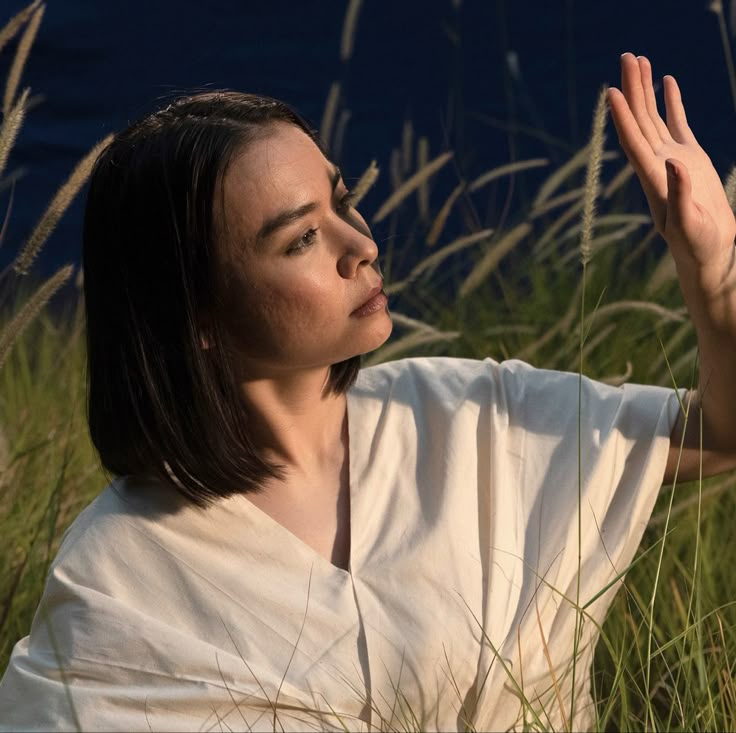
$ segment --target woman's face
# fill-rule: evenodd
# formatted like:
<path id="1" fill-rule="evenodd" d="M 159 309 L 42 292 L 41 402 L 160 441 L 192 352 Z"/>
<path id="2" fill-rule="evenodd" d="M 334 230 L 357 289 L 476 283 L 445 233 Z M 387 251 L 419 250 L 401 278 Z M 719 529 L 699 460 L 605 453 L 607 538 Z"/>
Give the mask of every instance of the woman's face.
<path id="1" fill-rule="evenodd" d="M 301 369 L 327 366 L 376 349 L 388 339 L 393 325 L 386 306 L 362 318 L 352 312 L 365 303 L 371 290 L 382 284 L 377 258 L 379 252 L 364 218 L 344 201 L 348 191 L 337 170 L 299 127 L 278 121 L 271 125 L 266 135 L 235 156 L 223 179 L 222 208 L 214 207 L 224 275 L 224 324 L 246 376 L 259 377 L 282 375 Z"/>

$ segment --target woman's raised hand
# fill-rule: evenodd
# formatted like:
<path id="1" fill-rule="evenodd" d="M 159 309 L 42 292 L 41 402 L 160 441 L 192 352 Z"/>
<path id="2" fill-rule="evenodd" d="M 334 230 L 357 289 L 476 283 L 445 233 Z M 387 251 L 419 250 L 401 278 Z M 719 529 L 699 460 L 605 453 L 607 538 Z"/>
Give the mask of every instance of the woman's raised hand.
<path id="1" fill-rule="evenodd" d="M 652 66 L 647 58 L 626 53 L 621 56 L 622 91 L 614 88 L 609 89 L 608 102 L 621 144 L 643 187 L 656 228 L 667 242 L 680 270 L 681 267 L 694 267 L 704 279 L 718 281 L 732 265 L 736 222 L 721 181 L 708 156 L 698 143 L 688 125 L 678 85 L 672 76 L 663 77 L 666 114 L 666 123 L 658 113 L 652 79 Z"/>

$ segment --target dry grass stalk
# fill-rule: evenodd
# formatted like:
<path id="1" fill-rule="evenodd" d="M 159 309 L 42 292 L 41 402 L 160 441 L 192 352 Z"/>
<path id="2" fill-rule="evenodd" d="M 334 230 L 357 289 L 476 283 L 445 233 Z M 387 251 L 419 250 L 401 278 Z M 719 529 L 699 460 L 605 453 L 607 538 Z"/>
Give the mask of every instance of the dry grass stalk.
<path id="1" fill-rule="evenodd" d="M 435 327 L 422 321 L 410 317 L 395 311 L 391 311 L 391 318 L 394 324 L 403 327 L 415 329 L 419 329 L 427 331 L 438 332 Z"/>
<path id="2" fill-rule="evenodd" d="M 428 234 L 426 242 L 428 246 L 433 246 L 438 240 L 443 230 L 452 207 L 460 195 L 465 190 L 466 184 L 462 180 L 455 188 L 446 200 L 436 217 Z"/>
<path id="3" fill-rule="evenodd" d="M 22 73 L 45 10 L 45 5 L 40 5 L 33 13 L 20 39 L 12 65 L 7 77 L 6 86 L 3 102 L 3 115 L 6 116 L 9 112 L 12 106 Z"/>
<path id="4" fill-rule="evenodd" d="M 633 373 L 633 366 L 632 362 L 628 361 L 626 363 L 626 369 L 624 373 L 619 375 L 613 375 L 601 378 L 598 380 L 611 386 L 617 387 L 626 383 L 631 377 Z"/>
<path id="5" fill-rule="evenodd" d="M 552 195 L 567 178 L 574 172 L 585 164 L 588 158 L 589 145 L 586 145 L 577 152 L 564 164 L 555 170 L 544 182 L 540 187 L 535 198 L 532 203 L 532 209 L 537 208 Z"/>
<path id="6" fill-rule="evenodd" d="M 326 101 L 320 126 L 320 136 L 322 140 L 329 149 L 330 141 L 340 95 L 340 91 L 341 87 L 340 82 L 335 81 L 331 84 Z"/>
<path id="7" fill-rule="evenodd" d="M 634 175 L 634 168 L 627 162 L 611 180 L 607 186 L 602 190 L 602 198 L 608 199 L 623 185 Z"/>
<path id="8" fill-rule="evenodd" d="M 650 313 L 659 317 L 661 322 L 685 322 L 687 319 L 687 312 L 685 308 L 673 309 L 668 309 L 656 303 L 648 301 L 628 300 L 622 300 L 599 307 L 596 311 L 588 315 L 585 320 L 584 329 L 587 332 L 592 320 L 599 319 L 624 312 L 634 312 Z"/>
<path id="9" fill-rule="evenodd" d="M 523 222 L 510 231 L 494 245 L 488 251 L 474 267 L 459 289 L 459 297 L 464 297 L 481 285 L 495 268 L 503 257 L 511 251 L 532 229 L 531 224 Z"/>
<path id="10" fill-rule="evenodd" d="M 564 164 L 555 170 L 545 182 L 541 185 L 535 198 L 532 203 L 532 208 L 536 208 L 549 198 L 561 185 L 564 181 L 571 177 L 574 172 L 586 165 L 589 155 L 590 143 L 582 148 L 571 158 Z M 612 151 L 604 151 L 602 158 L 603 161 L 615 159 L 619 157 L 619 153 Z"/>
<path id="11" fill-rule="evenodd" d="M 431 343 L 444 342 L 449 342 L 454 340 L 460 336 L 462 332 L 444 332 L 433 330 L 418 330 L 395 341 L 380 349 L 376 352 L 364 362 L 364 366 L 372 366 L 395 358 L 399 355 L 419 346 Z"/>
<path id="12" fill-rule="evenodd" d="M 637 226 L 653 224 L 651 218 L 648 214 L 626 213 L 612 213 L 599 216 L 596 220 L 596 225 L 598 229 L 611 226 L 627 226 L 632 225 Z M 566 230 L 561 237 L 561 239 L 569 238 L 577 235 L 582 232 L 583 227 L 583 223 L 581 220 Z"/>
<path id="13" fill-rule="evenodd" d="M 422 220 L 425 221 L 429 218 L 429 189 L 427 181 L 423 181 L 419 187 L 417 193 L 419 213 Z M 429 141 L 425 136 L 421 136 L 418 141 L 417 146 L 417 167 L 421 169 L 426 166 L 429 160 Z"/>
<path id="14" fill-rule="evenodd" d="M 410 118 L 404 122 L 402 130 L 402 141 L 401 164 L 401 169 L 403 174 L 407 174 L 411 170 L 412 164 L 413 140 L 413 124 Z"/>
<path id="15" fill-rule="evenodd" d="M 694 346 L 671 363 L 670 367 L 673 374 L 677 374 L 685 370 L 689 373 L 692 373 L 693 366 L 697 360 L 698 352 L 697 346 Z M 668 385 L 671 385 L 671 379 L 668 380 Z"/>
<path id="16" fill-rule="evenodd" d="M 578 200 L 565 210 L 550 226 L 546 227 L 539 239 L 534 244 L 533 251 L 537 259 L 543 259 L 546 255 L 548 249 L 553 249 L 557 242 L 556 238 L 560 230 L 582 210 L 583 206 L 582 200 Z"/>
<path id="17" fill-rule="evenodd" d="M 390 213 L 406 198 L 412 193 L 427 179 L 435 173 L 450 160 L 452 156 L 452 152 L 448 152 L 442 154 L 429 163 L 412 176 L 395 191 L 390 196 L 379 209 L 372 219 L 373 224 L 381 221 Z"/>
<path id="18" fill-rule="evenodd" d="M 731 169 L 725 181 L 724 186 L 727 198 L 732 210 L 736 212 L 736 164 Z"/>
<path id="19" fill-rule="evenodd" d="M 0 51 L 17 33 L 20 29 L 27 21 L 35 10 L 40 6 L 41 0 L 35 0 L 31 4 L 26 7 L 13 16 L 0 31 Z"/>
<path id="20" fill-rule="evenodd" d="M 620 242 L 627 239 L 641 224 L 636 222 L 631 222 L 611 232 L 596 237 L 589 241 L 589 248 L 591 252 L 597 252 L 604 247 L 610 244 Z M 559 261 L 559 265 L 564 265 L 576 257 L 578 253 L 575 249 L 562 255 Z"/>
<path id="21" fill-rule="evenodd" d="M 589 262 L 593 252 L 591 245 L 596 213 L 596 200 L 600 190 L 600 177 L 605 140 L 604 132 L 607 114 L 607 87 L 603 86 L 599 94 L 594 113 L 590 145 L 590 152 L 586 170 L 583 200 L 583 208 L 581 224 L 580 251 L 581 260 L 585 266 Z"/>
<path id="22" fill-rule="evenodd" d="M 357 206 L 376 181 L 379 175 L 380 170 L 377 166 L 376 161 L 372 160 L 369 166 L 352 189 L 353 197 L 353 205 Z"/>
<path id="23" fill-rule="evenodd" d="M 600 345 L 616 330 L 616 324 L 609 324 L 598 330 L 592 337 L 586 339 L 582 352 L 583 359 L 586 360 L 595 350 Z M 576 341 L 573 346 L 573 353 L 565 368 L 566 371 L 573 371 L 579 367 L 581 353 L 579 341 Z"/>
<path id="24" fill-rule="evenodd" d="M 358 16 L 362 5 L 362 0 L 350 0 L 347 8 L 342 31 L 340 50 L 340 59 L 344 62 L 351 58 L 353 52 L 353 48 Z"/>
<path id="25" fill-rule="evenodd" d="M 46 240 L 53 230 L 64 212 L 86 181 L 99 154 L 110 142 L 113 136 L 109 135 L 104 139 L 96 144 L 85 157 L 81 160 L 65 183 L 60 187 L 23 248 L 14 261 L 13 268 L 18 274 L 26 274 L 29 268 Z"/>
<path id="26" fill-rule="evenodd" d="M 468 187 L 468 192 L 473 192 L 493 181 L 501 177 L 525 170 L 547 166 L 549 163 L 548 159 L 541 158 L 518 161 L 497 167 L 483 174 L 470 183 Z"/>
<path id="27" fill-rule="evenodd" d="M 663 345 L 660 354 L 653 360 L 649 366 L 650 379 L 654 381 L 658 375 L 660 378 L 660 384 L 667 386 L 671 386 L 671 378 L 669 372 L 666 368 L 667 354 L 675 353 L 680 348 L 680 344 L 689 336 L 693 333 L 693 326 L 691 321 L 687 320 L 677 328 L 672 336 Z"/>
<path id="28" fill-rule="evenodd" d="M 427 257 L 414 268 L 404 280 L 391 284 L 384 288 L 387 295 L 394 294 L 400 291 L 426 271 L 430 271 L 436 267 L 449 256 L 476 243 L 485 241 L 493 235 L 494 229 L 486 229 L 470 235 L 467 235 L 459 238 Z"/>
<path id="29" fill-rule="evenodd" d="M 401 154 L 399 149 L 395 148 L 391 151 L 389 166 L 391 183 L 392 188 L 394 191 L 400 188 L 403 178 L 401 170 Z"/>
<path id="30" fill-rule="evenodd" d="M 651 276 L 645 285 L 644 292 L 646 295 L 650 296 L 657 292 L 662 286 L 677 279 L 677 272 L 674 260 L 667 250 L 661 258 Z"/>
<path id="31" fill-rule="evenodd" d="M 546 328 L 542 336 L 522 349 L 517 353 L 515 358 L 522 360 L 533 360 L 537 355 L 539 350 L 545 346 L 559 333 L 567 333 L 570 329 L 579 312 L 579 303 L 582 286 L 582 279 L 580 279 L 572 296 L 565 314 L 550 327 Z M 592 265 L 587 269 L 590 276 L 595 266 Z"/>
<path id="32" fill-rule="evenodd" d="M 17 102 L 4 117 L 2 128 L 0 128 L 0 179 L 4 172 L 10 152 L 14 144 L 24 119 L 26 110 L 26 104 L 30 90 L 27 88 L 22 93 Z"/>
<path id="33" fill-rule="evenodd" d="M 23 307 L 19 310 L 0 334 L 0 369 L 1 369 L 13 345 L 24 331 L 38 315 L 50 299 L 65 282 L 70 278 L 74 268 L 70 265 L 66 265 L 40 286 Z"/>
<path id="34" fill-rule="evenodd" d="M 528 219 L 532 220 L 544 214 L 561 205 L 578 200 L 584 191 L 584 187 L 581 186 L 554 197 L 550 198 L 544 202 L 536 209 L 531 209 Z"/>
<path id="35" fill-rule="evenodd" d="M 340 158 L 344 141 L 345 131 L 347 127 L 347 124 L 351 116 L 351 111 L 343 108 L 340 113 L 334 136 L 334 140 L 331 146 L 331 152 L 334 160 Z"/>

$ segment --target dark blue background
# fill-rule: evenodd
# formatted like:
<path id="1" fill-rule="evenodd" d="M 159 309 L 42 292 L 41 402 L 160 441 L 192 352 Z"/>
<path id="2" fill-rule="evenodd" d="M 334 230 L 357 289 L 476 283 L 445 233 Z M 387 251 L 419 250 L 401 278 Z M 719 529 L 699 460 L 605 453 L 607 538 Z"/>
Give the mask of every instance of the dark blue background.
<path id="1" fill-rule="evenodd" d="M 100 138 L 183 92 L 206 88 L 233 88 L 282 98 L 318 126 L 331 82 L 343 81 L 342 107 L 352 111 L 339 161 L 348 177 L 357 177 L 374 157 L 384 172 L 362 208 L 369 217 L 389 192 L 388 166 L 391 148 L 400 145 L 403 120 L 412 117 L 416 134 L 429 136 L 431 158 L 449 147 L 462 151 L 458 160 L 468 178 L 513 159 L 544 155 L 559 163 L 587 139 L 595 97 L 602 83 L 618 84 L 618 56 L 627 49 L 650 56 L 657 77 L 670 72 L 679 79 L 692 127 L 723 175 L 734 160 L 734 111 L 716 17 L 705 2 L 554 0 L 466 0 L 458 6 L 449 0 L 365 0 L 359 16 L 352 59 L 345 65 L 339 59 L 340 37 L 347 0 L 319 1 L 151 0 L 144 2 L 101 2 L 97 0 L 50 0 L 22 81 L 45 100 L 30 112 L 10 161 L 8 172 L 22 165 L 29 171 L 17 184 L 9 231 L 0 251 L 0 265 L 7 264 L 78 159 Z M 49 273 L 65 262 L 79 262 L 82 194 L 53 233 L 36 265 L 36 273 Z M 552 144 L 524 131 L 512 135 L 487 119 L 516 122 L 550 135 Z M 0 24 L 25 5 L 15 0 L 0 0 Z M 0 78 L 3 82 L 16 46 L 11 42 L 0 55 Z M 505 61 L 508 51 L 516 52 L 522 77 L 512 80 Z M 0 194 L 0 213 L 6 207 L 8 191 Z M 615 132 L 609 127 L 609 146 L 615 146 Z M 432 199 L 436 211 L 442 198 Z"/>

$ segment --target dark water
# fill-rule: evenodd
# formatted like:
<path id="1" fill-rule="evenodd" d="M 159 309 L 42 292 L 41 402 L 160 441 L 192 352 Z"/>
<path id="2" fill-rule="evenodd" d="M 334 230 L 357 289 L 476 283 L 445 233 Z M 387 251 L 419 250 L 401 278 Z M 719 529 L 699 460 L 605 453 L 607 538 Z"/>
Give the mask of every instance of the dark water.
<path id="1" fill-rule="evenodd" d="M 22 82 L 45 99 L 29 115 L 8 168 L 24 167 L 28 173 L 16 185 L 15 202 L 5 242 L 0 250 L 0 267 L 10 260 L 75 162 L 99 139 L 178 94 L 201 88 L 234 88 L 283 98 L 318 126 L 330 84 L 337 79 L 343 83 L 341 106 L 351 112 L 338 158 L 348 177 L 357 177 L 374 157 L 384 172 L 363 206 L 369 216 L 389 193 L 388 166 L 391 148 L 400 144 L 403 120 L 412 118 L 416 135 L 428 135 L 432 157 L 450 146 L 462 152 L 457 160 L 467 178 L 510 160 L 542 155 L 559 163 L 585 141 L 597 92 L 603 82 L 618 84 L 618 56 L 627 49 L 650 56 L 656 74 L 673 73 L 680 83 L 692 126 L 722 174 L 736 158 L 733 129 L 736 121 L 716 19 L 705 2 L 661 0 L 576 1 L 486 0 L 365 0 L 359 17 L 352 60 L 342 65 L 338 48 L 347 0 L 237 2 L 181 0 L 106 2 L 87 0 L 50 0 Z M 49 240 L 36 267 L 36 272 L 49 274 L 64 262 L 80 262 L 81 195 Z M 0 0 L 0 23 L 23 6 L 23 2 Z M 0 55 L 0 79 L 4 80 L 15 46 L 11 43 Z M 509 122 L 523 127 L 512 136 L 502 127 Z M 443 197 L 437 190 L 431 200 L 436 211 Z M 7 191 L 0 195 L 0 212 L 7 206 Z M 379 241 L 387 234 L 379 227 L 373 232 Z M 515 59 L 516 74 L 508 62 L 510 51 Z M 609 146 L 615 145 L 615 133 L 610 127 Z M 451 188 L 456 179 L 448 175 L 446 185 Z"/>

